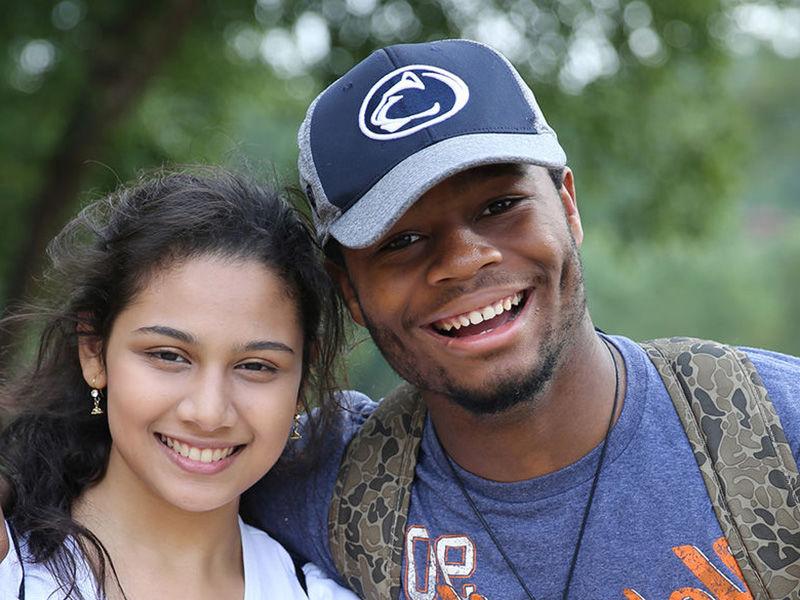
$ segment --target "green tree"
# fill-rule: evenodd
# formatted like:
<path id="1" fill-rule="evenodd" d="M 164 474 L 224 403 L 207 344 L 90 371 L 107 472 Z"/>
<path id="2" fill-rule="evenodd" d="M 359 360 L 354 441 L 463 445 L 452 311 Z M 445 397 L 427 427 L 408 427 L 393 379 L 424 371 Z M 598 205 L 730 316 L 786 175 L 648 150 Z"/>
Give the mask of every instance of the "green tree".
<path id="1" fill-rule="evenodd" d="M 551 125 L 555 127 L 576 171 L 581 210 L 608 262 L 601 265 L 587 257 L 590 284 L 598 274 L 628 264 L 622 255 L 652 256 L 654 269 L 665 248 L 688 239 L 696 250 L 708 239 L 719 245 L 723 229 L 752 241 L 738 219 L 742 205 L 763 217 L 763 203 L 772 202 L 779 220 L 796 210 L 798 79 L 794 75 L 800 50 L 797 0 L 753 3 L 740 0 L 702 0 L 650 3 L 639 0 L 494 0 L 487 1 L 335 0 L 231 0 L 216 3 L 198 0 L 88 2 L 84 0 L 36 1 L 6 1 L 0 28 L 0 114 L 4 115 L 0 142 L 0 313 L 19 301 L 42 262 L 45 244 L 87 196 L 105 193 L 140 170 L 166 163 L 208 162 L 247 165 L 262 176 L 294 181 L 295 130 L 313 96 L 377 46 L 461 35 L 488 42 L 507 54 L 534 88 Z M 798 285 L 789 277 L 784 296 L 797 298 Z M 0 348 L 8 347 L 15 331 L 0 332 Z M 626 322 L 609 301 L 609 322 Z M 776 306 L 770 318 L 782 321 L 792 314 Z M 630 334 L 647 335 L 651 322 L 642 322 Z M 620 284 L 616 290 L 638 294 L 640 287 Z M 377 359 L 372 351 L 360 350 L 369 366 Z M 783 268 L 797 268 L 794 259 L 782 258 Z M 709 268 L 723 269 L 725 257 Z M 658 310 L 671 310 L 663 299 Z"/>

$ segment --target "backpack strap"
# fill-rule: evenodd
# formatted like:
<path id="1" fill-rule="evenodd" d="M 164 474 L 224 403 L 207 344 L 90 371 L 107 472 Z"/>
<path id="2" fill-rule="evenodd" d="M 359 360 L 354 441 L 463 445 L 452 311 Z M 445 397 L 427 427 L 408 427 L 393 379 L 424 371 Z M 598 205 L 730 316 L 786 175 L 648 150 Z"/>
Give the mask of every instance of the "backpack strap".
<path id="1" fill-rule="evenodd" d="M 763 382 L 745 353 L 735 348 L 714 342 L 687 338 L 651 340 L 642 344 L 663 380 L 682 422 L 704 480 L 718 520 L 746 584 L 756 599 L 784 599 L 796 592 L 800 583 L 800 510 L 798 504 L 798 469 L 790 447 Z"/>
<path id="2" fill-rule="evenodd" d="M 330 550 L 337 569 L 351 588 L 362 598 L 369 600 L 384 600 L 400 597 L 402 551 L 411 490 L 426 413 L 419 391 L 408 384 L 403 384 L 388 395 L 368 418 L 349 445 L 339 471 L 330 508 L 328 522 Z"/>

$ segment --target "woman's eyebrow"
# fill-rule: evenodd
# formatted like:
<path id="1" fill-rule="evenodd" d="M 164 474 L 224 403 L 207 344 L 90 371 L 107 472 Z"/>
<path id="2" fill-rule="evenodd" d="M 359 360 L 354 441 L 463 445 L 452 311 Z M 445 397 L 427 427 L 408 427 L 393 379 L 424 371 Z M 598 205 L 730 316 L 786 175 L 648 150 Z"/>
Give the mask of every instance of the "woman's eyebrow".
<path id="1" fill-rule="evenodd" d="M 134 333 L 145 334 L 156 334 L 166 336 L 188 344 L 194 344 L 198 343 L 197 338 L 190 333 L 170 327 L 161 325 L 154 325 L 138 328 Z M 281 342 L 270 340 L 254 340 L 237 346 L 235 350 L 241 352 L 266 350 L 286 352 L 292 354 L 296 353 L 291 347 Z"/>
<path id="2" fill-rule="evenodd" d="M 269 350 L 286 352 L 294 354 L 294 350 L 284 343 L 270 340 L 254 340 L 256 341 L 251 341 L 237 348 L 240 351 L 246 351 Z"/>
<path id="3" fill-rule="evenodd" d="M 197 344 L 197 339 L 191 334 L 171 327 L 160 325 L 153 325 L 139 328 L 134 331 L 134 333 L 147 334 L 157 334 L 173 338 L 188 344 Z"/>

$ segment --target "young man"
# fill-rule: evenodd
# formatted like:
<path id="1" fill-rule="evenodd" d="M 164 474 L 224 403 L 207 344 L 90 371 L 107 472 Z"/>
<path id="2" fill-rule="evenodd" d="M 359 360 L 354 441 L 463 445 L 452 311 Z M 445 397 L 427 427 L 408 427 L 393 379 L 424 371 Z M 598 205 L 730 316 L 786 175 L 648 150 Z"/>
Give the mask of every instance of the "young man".
<path id="1" fill-rule="evenodd" d="M 392 367 L 419 392 L 426 411 L 402 540 L 401 597 L 412 599 L 618 598 L 622 599 L 709 598 L 733 600 L 768 596 L 748 589 L 717 518 L 695 455 L 660 374 L 642 347 L 627 339 L 597 333 L 587 310 L 579 254 L 583 233 L 572 172 L 532 93 L 506 59 L 488 47 L 464 40 L 388 47 L 373 54 L 322 93 L 311 106 L 299 133 L 301 177 L 352 317 L 367 328 Z M 330 546 L 329 509 L 344 450 L 377 405 L 364 397 L 351 393 L 328 459 L 310 478 L 268 478 L 248 498 L 249 516 L 303 556 L 336 572 Z M 800 450 L 800 359 L 749 348 L 746 353 L 764 382 L 796 460 Z M 798 530 L 779 531 L 781 550 L 763 554 L 772 569 L 800 569 Z M 790 485 L 787 500 L 774 489 L 756 491 L 779 515 L 798 514 Z M 703 428 L 723 435 L 734 412 L 703 422 Z M 379 566 L 372 556 L 349 549 L 368 571 Z M 793 581 L 773 586 L 787 597 L 798 597 Z M 371 457 L 376 479 L 383 477 L 384 457 Z M 715 455 L 737 454 L 740 448 L 721 443 Z"/>
<path id="2" fill-rule="evenodd" d="M 389 47 L 376 52 L 323 92 L 312 104 L 299 133 L 301 179 L 354 321 L 366 326 L 391 366 L 419 392 L 426 411 L 402 540 L 401 597 L 411 599 L 712 599 L 726 600 L 768 597 L 747 587 L 719 522 L 696 457 L 660 374 L 644 349 L 629 339 L 597 333 L 587 310 L 579 253 L 584 234 L 576 200 L 575 182 L 563 152 L 529 89 L 506 59 L 488 47 L 465 40 Z M 378 405 L 357 394 L 348 394 L 340 431 L 332 438 L 328 458 L 310 478 L 269 478 L 254 489 L 246 504 L 250 517 L 304 557 L 337 571 L 330 547 L 329 512 L 338 470 L 347 445 Z M 795 460 L 800 452 L 800 359 L 749 348 L 746 353 L 763 381 L 782 424 Z M 763 554 L 771 569 L 800 570 L 800 531 L 779 531 L 781 550 Z M 777 515 L 798 514 L 791 488 L 787 500 L 774 489 L 756 492 Z M 748 415 L 734 411 L 703 422 L 703 429 L 724 435 L 728 418 L 746 420 Z M 776 574 L 771 583 L 782 597 L 798 597 L 795 582 Z M 721 442 L 713 455 L 737 454 L 740 448 Z M 359 558 L 367 571 L 380 568 L 368 553 Z M 372 457 L 377 479 L 385 470 L 383 457 Z"/>

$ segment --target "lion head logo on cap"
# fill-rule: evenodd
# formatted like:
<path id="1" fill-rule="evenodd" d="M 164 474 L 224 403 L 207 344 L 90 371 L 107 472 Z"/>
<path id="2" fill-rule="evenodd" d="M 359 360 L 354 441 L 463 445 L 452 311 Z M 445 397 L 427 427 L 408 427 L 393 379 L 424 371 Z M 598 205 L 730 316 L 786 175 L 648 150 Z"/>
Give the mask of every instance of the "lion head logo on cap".
<path id="1" fill-rule="evenodd" d="M 372 87 L 362 103 L 359 113 L 359 127 L 366 136 L 378 140 L 387 140 L 401 138 L 445 120 L 453 116 L 465 106 L 469 98 L 469 89 L 461 78 L 441 68 L 425 65 L 412 65 L 397 69 L 384 76 Z"/>

